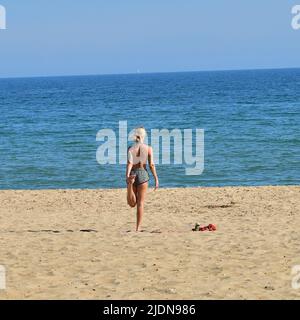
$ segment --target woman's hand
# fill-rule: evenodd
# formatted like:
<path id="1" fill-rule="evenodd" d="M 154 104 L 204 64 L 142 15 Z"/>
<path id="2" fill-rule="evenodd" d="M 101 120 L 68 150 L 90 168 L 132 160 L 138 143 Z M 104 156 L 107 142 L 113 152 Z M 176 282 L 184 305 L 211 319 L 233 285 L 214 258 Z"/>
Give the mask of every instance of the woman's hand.
<path id="1" fill-rule="evenodd" d="M 126 179 L 127 184 L 133 184 L 135 180 L 136 176 L 137 175 L 129 175 L 131 176 L 127 176 Z"/>
<path id="2" fill-rule="evenodd" d="M 154 191 L 158 189 L 159 187 L 159 181 L 157 177 L 155 180 L 155 186 Z"/>

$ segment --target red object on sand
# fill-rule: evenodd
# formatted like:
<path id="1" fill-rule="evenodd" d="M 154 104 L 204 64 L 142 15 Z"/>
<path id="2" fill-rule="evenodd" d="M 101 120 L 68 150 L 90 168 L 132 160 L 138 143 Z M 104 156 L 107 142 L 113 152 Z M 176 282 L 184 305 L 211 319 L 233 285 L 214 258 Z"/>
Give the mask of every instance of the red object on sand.
<path id="1" fill-rule="evenodd" d="M 207 230 L 212 231 L 216 231 L 217 227 L 216 229 L 216 225 L 212 224 L 207 225 L 209 226 L 200 226 L 199 231 L 205 231 Z"/>
<path id="2" fill-rule="evenodd" d="M 209 231 L 216 231 L 216 226 L 213 224 L 209 224 L 208 227 Z"/>

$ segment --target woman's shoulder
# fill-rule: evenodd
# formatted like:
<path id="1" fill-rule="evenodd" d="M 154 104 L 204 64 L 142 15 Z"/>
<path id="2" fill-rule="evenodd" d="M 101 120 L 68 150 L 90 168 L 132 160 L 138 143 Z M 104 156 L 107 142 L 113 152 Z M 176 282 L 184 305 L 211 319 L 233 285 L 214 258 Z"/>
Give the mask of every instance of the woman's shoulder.
<path id="1" fill-rule="evenodd" d="M 128 147 L 127 151 L 133 150 L 138 148 L 139 149 L 141 148 L 145 150 L 149 150 L 147 151 L 150 152 L 152 151 L 152 147 L 153 146 L 142 143 L 134 143 L 132 144 Z"/>
<path id="2" fill-rule="evenodd" d="M 142 145 L 145 149 L 149 150 L 153 150 L 152 149 L 151 145 L 144 144 Z"/>
<path id="3" fill-rule="evenodd" d="M 128 151 L 136 146 L 136 143 L 133 143 L 129 145 L 127 151 L 128 149 Z"/>

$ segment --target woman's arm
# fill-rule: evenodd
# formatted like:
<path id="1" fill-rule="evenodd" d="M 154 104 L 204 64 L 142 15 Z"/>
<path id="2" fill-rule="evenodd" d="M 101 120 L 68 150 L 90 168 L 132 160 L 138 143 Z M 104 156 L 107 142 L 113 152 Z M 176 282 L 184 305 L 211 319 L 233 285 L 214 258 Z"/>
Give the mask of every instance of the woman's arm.
<path id="1" fill-rule="evenodd" d="M 158 175 L 157 177 L 157 175 L 155 166 L 153 156 L 153 151 L 152 147 L 149 147 L 148 152 L 148 160 L 150 169 L 154 177 L 155 181 L 155 190 L 158 189 L 159 185 Z"/>
<path id="2" fill-rule="evenodd" d="M 131 152 L 129 150 L 131 148 L 128 148 L 128 156 L 126 171 L 126 182 L 128 178 L 129 178 L 131 170 L 132 170 L 133 165 L 133 161 Z"/>
<path id="3" fill-rule="evenodd" d="M 127 179 L 130 175 L 131 169 L 132 171 L 133 164 L 128 161 L 127 164 L 126 173 L 126 177 Z"/>

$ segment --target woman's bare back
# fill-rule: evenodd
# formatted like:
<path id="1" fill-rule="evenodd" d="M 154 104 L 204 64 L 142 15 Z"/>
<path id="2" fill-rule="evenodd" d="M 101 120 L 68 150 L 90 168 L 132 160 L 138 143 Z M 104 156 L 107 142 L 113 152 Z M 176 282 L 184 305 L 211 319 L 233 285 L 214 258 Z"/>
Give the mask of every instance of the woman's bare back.
<path id="1" fill-rule="evenodd" d="M 149 157 L 150 152 L 150 147 L 147 145 L 143 143 L 136 143 L 128 149 L 128 157 L 129 161 L 133 164 L 133 169 L 138 168 L 146 168 Z"/>

